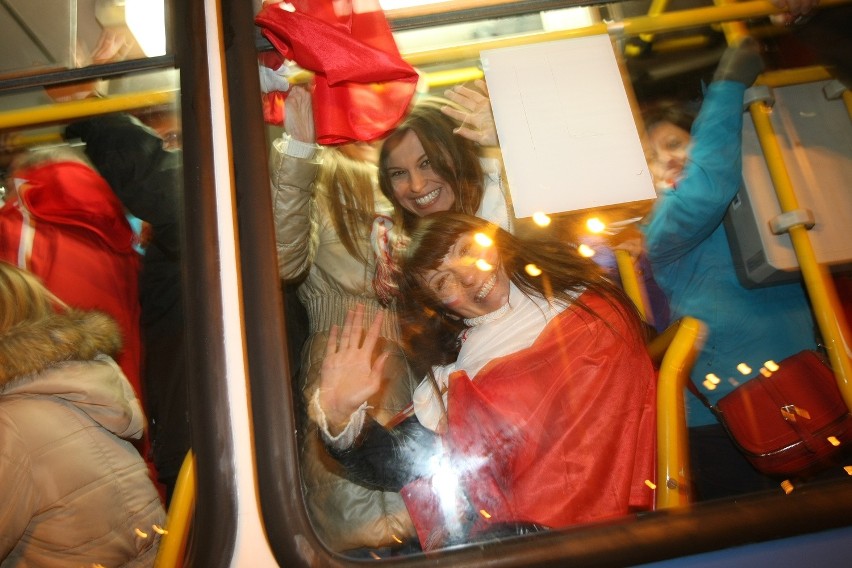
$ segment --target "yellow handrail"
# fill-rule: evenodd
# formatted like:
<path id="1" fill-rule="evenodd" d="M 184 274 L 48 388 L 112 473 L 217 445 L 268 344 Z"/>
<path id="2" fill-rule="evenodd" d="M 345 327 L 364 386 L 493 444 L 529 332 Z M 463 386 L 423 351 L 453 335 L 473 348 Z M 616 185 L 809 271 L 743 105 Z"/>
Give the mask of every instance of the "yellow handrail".
<path id="1" fill-rule="evenodd" d="M 652 17 L 664 13 L 668 5 L 669 0 L 652 0 L 646 16 Z M 643 33 L 638 36 L 640 41 L 645 44 L 650 44 L 654 38 L 653 34 L 647 33 Z M 637 46 L 632 46 L 628 45 L 625 49 L 628 56 L 634 55 L 638 55 L 640 50 Z"/>
<path id="2" fill-rule="evenodd" d="M 669 31 L 738 20 L 761 17 L 781 11 L 766 0 L 743 2 L 627 18 L 621 21 L 596 23 L 582 28 L 526 34 L 470 43 L 460 46 L 430 50 L 415 51 L 403 53 L 404 59 L 414 66 L 419 66 L 478 58 L 481 50 L 600 34 L 610 33 L 617 37 Z M 96 115 L 130 110 L 174 102 L 175 91 L 151 91 L 136 94 L 62 103 L 29 109 L 22 109 L 0 113 L 0 130 L 51 124 Z M 821 9 L 850 3 L 852 0 L 822 0 L 820 4 Z M 443 72 L 435 74 L 436 86 L 446 84 L 447 75 Z M 475 70 L 473 74 L 465 72 L 463 81 L 479 77 Z M 302 80 L 311 74 L 304 74 Z"/>
<path id="3" fill-rule="evenodd" d="M 633 302 L 644 321 L 648 322 L 648 307 L 645 300 L 645 294 L 643 294 L 643 289 L 636 272 L 633 258 L 627 250 L 617 249 L 614 252 L 619 273 L 624 291 Z"/>
<path id="4" fill-rule="evenodd" d="M 151 90 L 137 93 L 113 96 L 102 98 L 92 98 L 40 106 L 32 108 L 21 109 L 0 113 L 0 130 L 64 122 L 76 119 L 99 115 L 151 107 L 174 103 L 177 99 L 177 90 Z"/>
<path id="5" fill-rule="evenodd" d="M 684 406 L 684 390 L 694 363 L 704 341 L 705 325 L 693 317 L 685 317 L 672 326 L 677 326 L 674 338 L 667 347 L 659 368 L 657 387 L 657 477 L 656 504 L 658 509 L 687 505 L 690 501 L 690 485 L 689 448 Z M 664 333 L 654 341 L 666 341 L 670 334 Z"/>
<path id="6" fill-rule="evenodd" d="M 656 429 L 657 443 L 655 503 L 658 509 L 686 505 L 690 502 L 690 484 L 689 449 L 684 404 L 685 388 L 695 360 L 702 346 L 705 335 L 705 325 L 693 317 L 685 317 L 671 325 L 647 344 L 648 352 L 658 371 L 656 408 L 657 414 Z M 632 256 L 626 250 L 616 249 L 615 255 L 624 290 L 644 316 L 647 310 L 643 287 L 638 277 Z"/>
<path id="7" fill-rule="evenodd" d="M 766 0 L 758 0 L 749 2 L 739 2 L 722 6 L 713 6 L 663 13 L 651 16 L 647 15 L 634 17 L 612 22 L 600 22 L 581 28 L 533 33 L 468 43 L 464 45 L 437 49 L 406 52 L 402 56 L 413 66 L 422 66 L 452 61 L 476 59 L 482 50 L 521 45 L 609 33 L 615 36 L 632 36 L 648 33 L 662 32 L 732 21 L 762 17 L 783 12 Z M 820 9 L 846 4 L 852 0 L 821 0 Z"/>
<path id="8" fill-rule="evenodd" d="M 852 410 L 852 361 L 848 340 L 850 336 L 848 326 L 838 298 L 836 288 L 826 266 L 818 262 L 806 227 L 801 223 L 790 228 L 788 232 L 801 269 L 802 276 L 811 302 L 815 318 L 822 335 L 839 388 L 847 405 Z M 799 204 L 777 140 L 770 119 L 771 110 L 766 103 L 759 101 L 751 104 L 749 108 L 779 202 L 782 213 L 798 210 Z"/>
<path id="9" fill-rule="evenodd" d="M 179 472 L 173 496 L 169 507 L 165 533 L 162 538 L 154 564 L 155 568 L 178 568 L 182 565 L 191 526 L 194 510 L 196 490 L 194 454 L 190 450 L 185 457 Z"/>

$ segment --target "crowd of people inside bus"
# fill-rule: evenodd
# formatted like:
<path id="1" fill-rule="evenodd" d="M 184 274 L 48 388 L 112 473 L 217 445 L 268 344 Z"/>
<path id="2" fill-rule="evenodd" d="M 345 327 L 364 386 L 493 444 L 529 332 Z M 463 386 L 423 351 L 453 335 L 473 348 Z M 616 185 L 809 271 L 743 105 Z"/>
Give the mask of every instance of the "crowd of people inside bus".
<path id="1" fill-rule="evenodd" d="M 322 323 L 324 349 L 314 344 L 310 364 L 317 374 L 298 383 L 311 417 L 307 443 L 319 452 L 317 429 L 326 447 L 341 481 L 385 495 L 390 490 L 401 492 L 424 549 L 489 535 L 479 511 L 487 511 L 496 535 L 527 526 L 562 526 L 578 521 L 544 515 L 523 497 L 526 478 L 514 471 L 519 436 L 534 418 L 520 410 L 509 421 L 488 390 L 501 388 L 499 370 L 536 352 L 522 339 L 523 329 L 512 327 L 512 341 L 497 333 L 481 343 L 471 341 L 480 332 L 478 316 L 501 318 L 515 312 L 518 292 L 504 296 L 492 315 L 457 312 L 450 306 L 464 306 L 465 292 L 490 297 L 493 276 L 500 280 L 503 250 L 497 245 L 491 258 L 466 252 L 455 260 L 473 275 L 478 260 L 491 267 L 466 281 L 448 266 L 459 244 L 473 237 L 452 232 L 446 225 L 460 212 L 491 220 L 509 230 L 508 237 L 492 226 L 480 231 L 510 242 L 515 218 L 498 168 L 493 179 L 505 199 L 492 200 L 499 212 L 484 213 L 487 193 L 480 188 L 470 199 L 466 176 L 476 184 L 478 167 L 456 152 L 457 138 L 467 136 L 496 145 L 491 116 L 471 110 L 488 97 L 481 84 L 475 89 L 461 87 L 446 93 L 462 106 L 421 98 L 398 128 L 384 138 L 378 164 L 378 187 L 394 207 L 394 216 L 374 210 L 372 241 L 374 267 L 362 262 L 361 277 L 375 281 L 366 301 L 352 311 L 356 296 L 348 298 L 349 316 Z M 640 223 L 644 253 L 670 303 L 672 320 L 690 314 L 708 325 L 707 341 L 692 374 L 700 385 L 707 373 L 743 378 L 732 369 L 740 362 L 751 361 L 754 367 L 816 346 L 816 331 L 801 284 L 752 290 L 738 283 L 720 220 L 741 183 L 740 146 L 743 94 L 765 67 L 756 44 L 747 40 L 726 50 L 712 78 L 695 125 L 675 120 L 676 112 L 651 106 L 645 117 L 651 152 L 647 159 L 660 195 L 650 214 Z M 705 408 L 688 401 L 695 497 L 708 499 L 778 486 L 778 481 L 755 472 Z M 389 373 L 385 354 L 371 367 L 370 347 L 395 327 L 409 370 Z M 388 408 L 380 399 L 385 388 L 410 388 L 412 371 L 426 377 L 412 393 L 414 409 L 387 422 Z M 323 536 L 358 533 L 351 511 L 324 508 L 313 518 Z M 455 491 L 441 503 L 435 466 L 443 457 L 457 475 Z M 556 288 L 545 292 L 528 290 L 524 302 L 542 299 L 550 308 L 560 305 Z M 449 291 L 430 289 L 426 272 L 449 273 Z M 273 164 L 291 151 L 292 135 L 286 133 L 273 152 Z M 317 497 L 312 468 L 303 463 L 308 503 Z M 328 200 L 331 184 L 319 174 L 314 200 Z M 783 4 L 794 17 L 812 9 L 813 1 Z M 574 493 L 563 488 L 548 500 L 569 506 Z M 529 380 L 517 384 L 513 402 L 528 411 L 517 391 L 537 386 Z M 329 221 L 302 213 L 301 218 L 317 230 Z M 310 244 L 319 256 L 329 241 L 315 234 Z M 346 551 L 354 542 L 333 537 L 326 542 Z M 278 241 L 279 262 L 284 264 L 292 247 Z M 636 509 L 621 504 L 600 514 L 604 517 Z M 384 523 L 395 540 L 403 536 L 397 524 Z M 734 387 L 729 382 L 710 395 L 716 400 Z M 596 304 L 598 317 L 611 324 L 615 318 Z M 471 458 L 488 455 L 500 458 L 471 466 Z M 361 324 L 370 321 L 368 339 L 361 347 Z M 282 177 L 272 174 L 277 206 Z M 441 357 L 435 359 L 435 337 L 443 337 Z M 466 379 L 448 380 L 458 370 L 467 371 Z M 441 127 L 447 116 L 458 120 L 453 127 Z M 425 255 L 434 262 L 426 269 L 418 263 Z M 543 382 L 566 380 L 544 373 Z M 605 463 L 604 451 L 590 454 Z M 635 446 L 617 450 L 629 456 Z M 460 132 L 469 123 L 481 128 Z M 433 117 L 414 128 L 430 111 Z M 631 410 L 643 411 L 633 398 Z M 284 226 L 276 213 L 279 235 Z M 436 237 L 453 237 L 436 245 Z M 516 270 L 511 277 L 528 278 Z M 377 314 L 377 302 L 386 309 Z"/>
<path id="2" fill-rule="evenodd" d="M 499 144 L 484 81 L 449 89 L 443 97 L 412 97 L 401 121 L 367 139 L 319 145 L 315 120 L 320 113 L 307 87 L 288 86 L 282 135 L 272 142 L 269 169 L 279 275 L 307 312 L 307 331 L 292 386 L 298 394 L 302 480 L 308 511 L 321 539 L 337 550 L 355 556 L 379 549 L 410 552 L 609 519 L 654 508 L 656 436 L 655 371 L 646 350 L 647 332 L 631 302 L 598 265 L 554 238 L 528 235 L 514 215 L 499 156 Z M 151 563 L 163 517 L 189 438 L 179 240 L 180 154 L 164 146 L 163 137 L 128 115 L 109 115 L 75 122 L 64 135 L 85 142 L 85 155 L 30 155 L 11 164 L 0 219 L 0 314 L 2 457 L 0 469 L 20 506 L 2 519 L 0 556 Z M 745 40 L 724 52 L 696 116 L 687 116 L 682 106 L 649 105 L 643 117 L 650 150 L 648 161 L 659 197 L 640 227 L 644 251 L 674 319 L 690 315 L 706 323 L 709 334 L 691 375 L 698 385 L 709 372 L 728 378 L 741 361 L 777 360 L 817 345 L 817 332 L 801 284 L 752 289 L 738 282 L 721 220 L 741 184 L 742 95 L 765 67 L 757 43 Z M 778 481 L 753 471 L 706 408 L 687 399 L 694 495 L 705 500 L 778 486 Z M 97 506 L 122 518 L 102 517 L 96 526 L 74 521 L 80 534 L 57 530 L 56 502 L 75 520 L 92 517 L 85 509 L 106 501 L 126 507 Z M 128 213 L 151 229 L 144 255 L 138 255 Z M 808 13 L 815 0 L 776 0 L 791 16 Z M 95 484 L 99 501 L 75 498 L 75 482 Z M 43 449 L 62 433 L 79 445 L 48 453 Z M 108 469 L 102 459 L 78 460 L 84 451 L 113 455 Z M 145 414 L 150 422 L 153 448 L 137 443 L 145 431 Z M 710 396 L 716 399 L 734 387 L 724 382 Z M 59 462 L 67 482 L 51 481 Z M 98 432 L 83 448 L 82 429 Z M 41 546 L 62 532 L 64 541 Z M 150 476 L 159 476 L 160 496 Z"/>

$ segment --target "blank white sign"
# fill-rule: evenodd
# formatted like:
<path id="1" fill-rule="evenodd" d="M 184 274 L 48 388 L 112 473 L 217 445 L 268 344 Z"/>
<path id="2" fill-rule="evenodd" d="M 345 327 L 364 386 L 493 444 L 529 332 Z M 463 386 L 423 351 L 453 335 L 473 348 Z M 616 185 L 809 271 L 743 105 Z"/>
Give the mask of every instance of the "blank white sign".
<path id="1" fill-rule="evenodd" d="M 656 196 L 610 38 L 606 34 L 523 46 L 482 51 L 481 56 L 516 217 L 528 217 L 537 212 L 556 213 L 650 199 Z"/>

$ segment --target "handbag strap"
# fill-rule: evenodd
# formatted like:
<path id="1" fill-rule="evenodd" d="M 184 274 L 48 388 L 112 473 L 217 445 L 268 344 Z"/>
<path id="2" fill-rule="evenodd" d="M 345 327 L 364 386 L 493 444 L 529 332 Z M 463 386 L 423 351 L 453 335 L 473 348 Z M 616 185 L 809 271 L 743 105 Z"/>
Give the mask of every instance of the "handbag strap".
<path id="1" fill-rule="evenodd" d="M 701 393 L 691 378 L 686 381 L 686 385 L 689 391 L 706 407 L 715 415 L 717 411 L 716 407 L 715 407 L 703 393 Z"/>

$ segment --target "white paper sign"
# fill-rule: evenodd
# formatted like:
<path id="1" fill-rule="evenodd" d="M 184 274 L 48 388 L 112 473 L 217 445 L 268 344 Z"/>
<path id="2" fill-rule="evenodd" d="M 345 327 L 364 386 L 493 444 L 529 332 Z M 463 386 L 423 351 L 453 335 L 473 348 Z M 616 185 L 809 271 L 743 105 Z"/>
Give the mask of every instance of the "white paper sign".
<path id="1" fill-rule="evenodd" d="M 482 51 L 481 56 L 516 216 L 529 217 L 536 212 L 557 213 L 655 198 L 655 192 L 611 42 L 607 34 L 522 46 Z"/>

